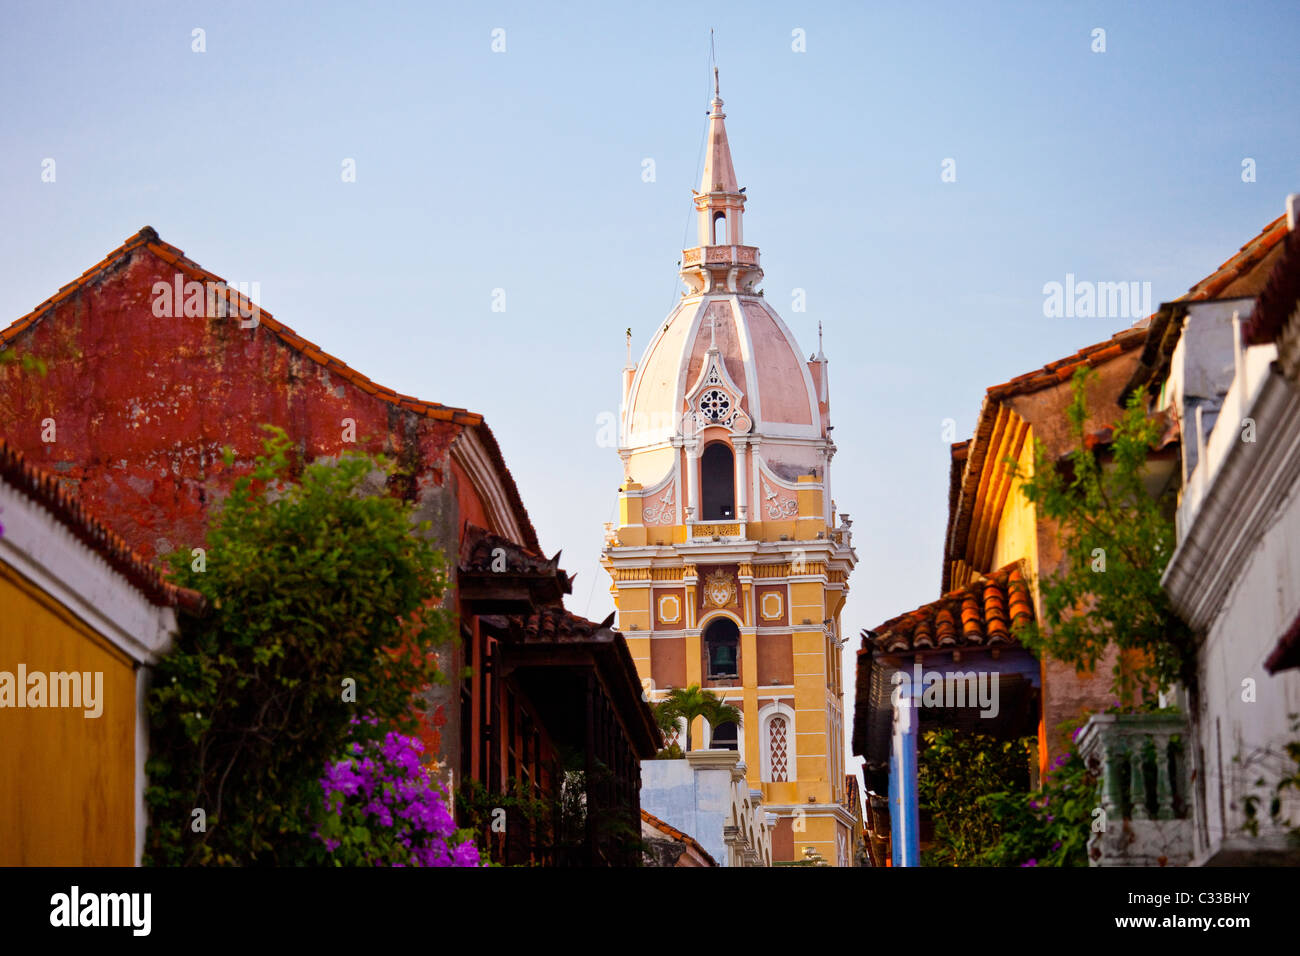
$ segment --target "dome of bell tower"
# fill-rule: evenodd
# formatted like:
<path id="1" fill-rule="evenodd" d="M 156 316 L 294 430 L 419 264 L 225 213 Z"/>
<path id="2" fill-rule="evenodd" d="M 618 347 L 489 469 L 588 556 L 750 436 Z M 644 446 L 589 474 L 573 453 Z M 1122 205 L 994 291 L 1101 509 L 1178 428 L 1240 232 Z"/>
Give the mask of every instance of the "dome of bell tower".
<path id="1" fill-rule="evenodd" d="M 620 450 L 632 479 L 649 486 L 659 480 L 671 464 L 671 455 L 659 453 L 667 443 L 721 427 L 731 434 L 770 440 L 763 451 L 767 465 L 784 478 L 820 472 L 830 444 L 825 356 L 819 353 L 806 361 L 793 334 L 757 286 L 762 277 L 758 247 L 743 245 L 743 215 L 747 196 L 737 181 L 715 77 L 715 91 L 709 116 L 708 146 L 699 190 L 694 193 L 699 245 L 683 251 L 681 275 L 688 289 L 651 339 L 639 363 L 625 369 Z"/>

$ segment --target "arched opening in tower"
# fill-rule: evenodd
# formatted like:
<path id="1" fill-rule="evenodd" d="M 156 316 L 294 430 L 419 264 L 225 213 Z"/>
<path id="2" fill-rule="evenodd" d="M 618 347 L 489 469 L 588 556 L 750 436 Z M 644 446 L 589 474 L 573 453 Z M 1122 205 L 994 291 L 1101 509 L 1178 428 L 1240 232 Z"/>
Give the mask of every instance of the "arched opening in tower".
<path id="1" fill-rule="evenodd" d="M 725 211 L 717 211 L 713 217 L 713 245 L 727 245 L 727 220 Z"/>
<path id="2" fill-rule="evenodd" d="M 730 447 L 724 442 L 717 442 L 706 447 L 701 459 L 702 519 L 707 520 L 733 520 L 735 516 L 734 471 L 734 459 Z"/>
<path id="3" fill-rule="evenodd" d="M 738 676 L 738 659 L 739 631 L 735 622 L 728 617 L 718 617 L 705 628 L 703 638 L 707 657 L 709 679 L 732 678 Z"/>

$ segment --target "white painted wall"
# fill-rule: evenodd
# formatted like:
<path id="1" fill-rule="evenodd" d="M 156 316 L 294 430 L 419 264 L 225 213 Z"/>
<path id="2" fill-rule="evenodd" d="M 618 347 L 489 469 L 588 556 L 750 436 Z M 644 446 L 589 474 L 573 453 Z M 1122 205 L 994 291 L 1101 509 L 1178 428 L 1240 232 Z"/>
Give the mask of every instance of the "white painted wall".
<path id="1" fill-rule="evenodd" d="M 1290 732 L 1289 714 L 1300 714 L 1300 670 L 1291 669 L 1270 677 L 1262 664 L 1300 611 L 1300 479 L 1298 475 L 1283 510 L 1239 572 L 1235 584 L 1209 630 L 1200 658 L 1200 680 L 1202 689 L 1201 742 L 1205 759 L 1206 829 L 1198 832 L 1197 855 L 1217 850 L 1225 839 L 1240 840 L 1246 836 L 1241 827 L 1245 820 L 1243 799 L 1250 791 L 1262 794 L 1260 834 L 1266 837 L 1270 828 L 1267 811 L 1271 782 L 1285 762 L 1265 757 L 1269 751 L 1279 755 L 1287 742 L 1300 737 L 1300 732 Z M 1283 814 L 1300 824 L 1300 795 L 1291 790 Z M 1262 776 L 1271 781 L 1268 790 L 1250 786 Z M 1253 702 L 1242 698 L 1249 696 L 1247 682 L 1253 682 Z"/>

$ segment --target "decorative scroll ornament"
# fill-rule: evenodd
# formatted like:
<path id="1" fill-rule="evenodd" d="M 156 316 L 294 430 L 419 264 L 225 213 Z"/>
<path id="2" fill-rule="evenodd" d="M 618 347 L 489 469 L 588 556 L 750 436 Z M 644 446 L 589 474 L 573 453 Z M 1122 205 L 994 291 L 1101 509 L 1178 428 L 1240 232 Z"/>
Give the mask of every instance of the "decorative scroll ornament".
<path id="1" fill-rule="evenodd" d="M 798 506 L 797 499 L 793 497 L 783 497 L 774 490 L 767 480 L 763 479 L 762 484 L 768 517 L 775 520 L 785 517 L 795 517 L 798 512 Z"/>
<path id="2" fill-rule="evenodd" d="M 673 523 L 675 512 L 675 503 L 674 498 L 675 484 L 670 484 L 657 500 L 659 504 L 648 507 L 643 510 L 643 523 L 668 525 Z"/>
<path id="3" fill-rule="evenodd" d="M 716 570 L 706 578 L 704 594 L 709 604 L 715 607 L 720 608 L 734 604 L 736 599 L 736 585 L 733 577 L 727 572 L 723 570 Z"/>

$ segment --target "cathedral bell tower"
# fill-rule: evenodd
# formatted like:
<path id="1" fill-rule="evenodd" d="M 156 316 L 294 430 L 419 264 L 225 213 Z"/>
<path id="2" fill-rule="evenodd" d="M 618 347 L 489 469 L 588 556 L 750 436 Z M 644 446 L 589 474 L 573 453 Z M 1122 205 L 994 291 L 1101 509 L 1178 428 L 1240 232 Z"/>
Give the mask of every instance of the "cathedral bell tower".
<path id="1" fill-rule="evenodd" d="M 743 216 L 747 197 L 734 172 L 716 73 L 700 190 L 694 192 L 698 245 L 682 252 L 681 275 L 686 289 L 637 362 L 624 368 L 619 453 L 625 469 L 617 522 L 608 526 L 602 562 L 610 574 L 620 625 L 652 702 L 672 688 L 698 684 L 742 709 L 742 724 L 709 728 L 701 718 L 691 732 L 692 746 L 739 750 L 751 788 L 762 790 L 764 809 L 779 815 L 773 841 L 773 860 L 801 860 L 807 847 L 839 865 L 850 865 L 853 817 L 846 781 L 840 617 L 855 561 L 847 515 L 838 516 L 831 496 L 830 465 L 836 449 L 831 436 L 826 355 L 820 350 L 805 361 L 794 337 L 758 287 L 763 277 L 758 248 L 744 244 Z"/>

